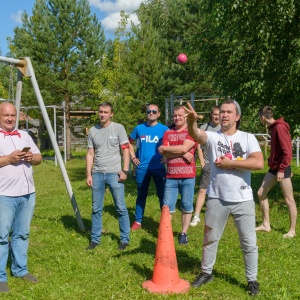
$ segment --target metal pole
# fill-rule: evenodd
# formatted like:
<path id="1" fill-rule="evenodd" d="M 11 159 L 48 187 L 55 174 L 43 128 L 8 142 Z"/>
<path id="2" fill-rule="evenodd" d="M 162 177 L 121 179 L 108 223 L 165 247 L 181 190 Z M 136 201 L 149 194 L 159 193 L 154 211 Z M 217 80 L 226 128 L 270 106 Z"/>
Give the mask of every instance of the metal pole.
<path id="1" fill-rule="evenodd" d="M 194 93 L 191 93 L 191 97 L 190 95 L 191 99 L 191 104 L 194 109 L 195 105 L 195 98 Z"/>
<path id="2" fill-rule="evenodd" d="M 28 108 L 27 107 L 25 108 L 26 114 L 26 129 L 28 132 Z"/>
<path id="3" fill-rule="evenodd" d="M 16 59 L 4 57 L 2 56 L 0 56 L 0 61 L 4 62 L 11 63 L 17 66 L 21 66 L 23 67 L 25 65 L 23 60 Z"/>
<path id="4" fill-rule="evenodd" d="M 22 81 L 23 77 L 22 73 L 18 70 L 17 80 L 16 97 L 15 106 L 17 111 L 16 128 L 20 127 L 19 126 L 20 110 L 21 103 L 22 85 Z"/>
<path id="5" fill-rule="evenodd" d="M 174 104 L 174 94 L 171 94 L 171 98 L 170 113 L 170 119 L 172 119 L 173 120 L 172 116 L 173 118 Z"/>
<path id="6" fill-rule="evenodd" d="M 169 122 L 169 99 L 166 98 L 165 101 L 165 123 L 166 125 L 170 125 Z"/>
<path id="7" fill-rule="evenodd" d="M 64 123 L 64 159 L 66 165 L 67 159 L 67 144 L 66 129 L 66 114 L 65 101 L 63 101 L 63 107 L 64 115 L 63 113 Z"/>
<path id="8" fill-rule="evenodd" d="M 57 135 L 56 120 L 56 106 L 53 107 L 54 111 L 53 109 L 54 115 L 54 131 L 55 139 L 57 142 Z M 55 166 L 57 166 L 57 157 L 55 153 Z"/>
<path id="9" fill-rule="evenodd" d="M 53 147 L 57 156 L 60 167 L 69 195 L 71 202 L 80 230 L 85 231 L 85 228 L 76 201 L 66 169 L 64 164 L 62 158 L 51 124 L 46 108 L 44 103 L 36 80 L 34 71 L 31 63 L 30 58 L 26 58 L 27 64 L 28 62 L 27 68 L 31 81 L 33 87 L 40 107 L 40 109 L 44 119 Z"/>
<path id="10" fill-rule="evenodd" d="M 299 144 L 300 140 L 299 137 L 297 137 L 296 142 L 296 165 L 298 168 L 299 164 Z"/>

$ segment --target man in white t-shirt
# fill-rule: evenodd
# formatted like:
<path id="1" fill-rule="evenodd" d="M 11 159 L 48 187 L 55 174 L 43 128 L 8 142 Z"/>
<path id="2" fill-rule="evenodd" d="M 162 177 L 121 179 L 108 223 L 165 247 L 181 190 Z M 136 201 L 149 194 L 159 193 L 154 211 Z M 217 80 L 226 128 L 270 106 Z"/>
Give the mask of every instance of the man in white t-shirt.
<path id="1" fill-rule="evenodd" d="M 220 118 L 221 130 L 217 132 L 209 132 L 202 130 L 197 127 L 197 114 L 188 102 L 189 109 L 185 108 L 188 115 L 188 127 L 189 133 L 194 140 L 202 145 L 207 153 L 210 164 L 210 182 L 207 191 L 208 197 L 206 205 L 204 237 L 203 243 L 201 267 L 202 271 L 198 277 L 191 283 L 195 288 L 213 280 L 212 272 L 214 264 L 216 260 L 218 244 L 227 222 L 229 215 L 232 215 L 239 234 L 240 243 L 243 254 L 246 276 L 248 283 L 248 291 L 251 295 L 255 295 L 259 293 L 259 285 L 257 281 L 258 257 L 258 249 L 256 243 L 255 218 L 255 206 L 251 185 L 251 170 L 261 169 L 265 166 L 262 153 L 258 143 L 254 135 L 244 132 L 238 130 L 241 116 L 241 110 L 239 105 L 235 100 L 228 98 L 222 104 L 220 108 Z"/>

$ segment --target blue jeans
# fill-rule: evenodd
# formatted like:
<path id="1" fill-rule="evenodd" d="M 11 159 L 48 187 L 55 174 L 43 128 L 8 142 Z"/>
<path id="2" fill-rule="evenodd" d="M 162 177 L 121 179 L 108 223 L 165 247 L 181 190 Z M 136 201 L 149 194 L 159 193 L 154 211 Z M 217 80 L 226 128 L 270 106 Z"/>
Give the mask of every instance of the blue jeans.
<path id="1" fill-rule="evenodd" d="M 120 238 L 121 242 L 129 243 L 130 239 L 129 237 L 130 231 L 130 224 L 128 211 L 125 203 L 124 190 L 124 183 L 118 182 L 118 173 L 95 173 L 95 171 L 92 175 L 93 182 L 92 193 L 92 220 L 91 241 L 99 244 L 102 231 L 102 213 L 103 209 L 106 186 L 108 186 L 112 195 L 113 199 L 118 215 L 119 222 Z"/>
<path id="2" fill-rule="evenodd" d="M 167 178 L 166 180 L 164 198 L 164 205 L 167 205 L 169 208 L 171 213 L 174 213 L 176 210 L 176 206 L 178 195 L 178 191 L 181 196 L 181 210 L 186 213 L 192 213 L 193 211 L 194 192 L 195 182 L 195 178 L 187 178 L 179 179 Z"/>
<path id="3" fill-rule="evenodd" d="M 146 204 L 146 200 L 148 193 L 149 186 L 151 178 L 153 178 L 156 188 L 156 192 L 159 199 L 160 204 L 160 208 L 162 208 L 163 204 L 164 191 L 166 171 L 164 166 L 162 164 L 162 168 L 151 170 L 147 169 L 143 169 L 137 168 L 136 171 L 136 176 L 137 186 L 138 192 L 136 200 L 135 221 L 141 223 L 144 213 Z"/>
<path id="4" fill-rule="evenodd" d="M 0 282 L 7 282 L 6 268 L 9 251 L 9 236 L 11 231 L 11 260 L 12 258 L 11 268 L 12 274 L 17 277 L 21 277 L 28 273 L 27 264 L 27 254 L 29 241 L 30 225 L 33 215 L 35 204 L 35 193 L 24 195 L 25 196 L 14 197 L 0 196 Z"/>

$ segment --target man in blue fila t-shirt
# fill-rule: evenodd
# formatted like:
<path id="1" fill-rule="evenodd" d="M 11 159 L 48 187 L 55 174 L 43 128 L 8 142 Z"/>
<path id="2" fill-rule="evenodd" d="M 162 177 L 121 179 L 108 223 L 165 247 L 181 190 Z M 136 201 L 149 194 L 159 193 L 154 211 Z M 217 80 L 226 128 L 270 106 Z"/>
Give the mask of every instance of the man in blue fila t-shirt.
<path id="1" fill-rule="evenodd" d="M 138 230 L 141 226 L 142 220 L 144 213 L 150 181 L 152 177 L 156 186 L 156 191 L 159 198 L 161 209 L 163 204 L 164 190 L 166 172 L 162 156 L 158 153 L 158 148 L 161 144 L 164 133 L 168 128 L 167 126 L 163 125 L 157 121 L 160 115 L 159 107 L 155 104 L 149 104 L 146 111 L 147 117 L 146 122 L 135 127 L 129 137 L 130 144 L 133 144 L 137 139 L 139 140 L 138 157 L 135 156 L 135 153 L 132 145 L 130 145 L 130 152 L 131 158 L 136 167 L 136 179 L 138 192 L 136 201 L 135 220 L 131 228 L 133 230 Z"/>

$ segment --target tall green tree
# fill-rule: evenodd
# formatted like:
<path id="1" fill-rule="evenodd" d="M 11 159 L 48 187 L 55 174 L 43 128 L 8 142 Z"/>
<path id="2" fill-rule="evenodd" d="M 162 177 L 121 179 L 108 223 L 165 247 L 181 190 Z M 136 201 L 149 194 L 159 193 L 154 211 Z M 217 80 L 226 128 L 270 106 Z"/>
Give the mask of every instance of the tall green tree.
<path id="1" fill-rule="evenodd" d="M 266 0 L 252 1 L 230 0 L 219 1 L 191 0 L 148 0 L 140 7 L 141 23 L 141 28 L 150 24 L 158 35 L 156 43 L 160 53 L 164 56 L 162 67 L 163 76 L 160 81 L 160 88 L 161 94 L 166 96 L 171 93 L 179 95 L 193 92 L 197 94 L 208 94 L 233 95 L 241 102 L 244 112 L 250 119 L 245 124 L 250 125 L 257 124 L 252 120 L 257 120 L 257 109 L 264 104 L 270 104 L 291 123 L 293 129 L 299 130 L 296 125 L 300 113 L 296 106 L 299 101 L 299 57 L 300 53 L 299 32 L 299 19 L 300 5 L 299 1 L 279 0 L 271 3 Z M 188 63 L 182 66 L 176 64 L 175 59 L 179 52 L 185 52 L 188 56 Z"/>
<path id="2" fill-rule="evenodd" d="M 0 98 L 5 98 L 3 99 L 7 98 L 7 91 L 3 85 L 1 81 L 0 82 Z"/>
<path id="3" fill-rule="evenodd" d="M 71 123 L 70 110 L 79 106 L 83 107 L 90 98 L 88 91 L 91 83 L 94 78 L 96 71 L 95 61 L 103 56 L 105 45 L 105 38 L 102 27 L 95 15 L 91 14 L 89 4 L 87 0 L 37 0 L 34 6 L 31 17 L 24 11 L 22 18 L 23 26 L 15 28 L 15 34 L 11 44 L 11 53 L 17 57 L 22 57 L 27 56 L 31 58 L 39 85 L 46 105 L 54 104 L 61 105 L 64 101 L 66 113 L 67 135 L 67 156 L 69 159 L 71 146 L 70 133 Z M 27 99 L 25 96 L 25 104 L 31 104 L 33 97 L 29 94 Z"/>
<path id="4" fill-rule="evenodd" d="M 140 6 L 139 12 L 141 24 L 141 28 L 148 30 L 149 23 L 156 33 L 156 46 L 161 54 L 157 61 L 160 65 L 163 75 L 160 81 L 160 90 L 165 96 L 170 94 L 181 95 L 188 95 L 193 92 L 199 94 L 203 94 L 212 93 L 209 73 L 204 73 L 202 64 L 200 60 L 200 51 L 198 43 L 199 35 L 201 32 L 201 22 L 199 6 L 199 1 L 193 0 L 180 1 L 180 0 L 149 0 Z M 179 65 L 176 59 L 179 53 L 185 53 L 188 57 L 188 62 L 183 65 Z"/>
<path id="5" fill-rule="evenodd" d="M 115 33 L 115 39 L 109 42 L 107 46 L 105 55 L 99 61 L 98 76 L 93 81 L 91 91 L 95 97 L 101 101 L 110 101 L 114 106 L 115 111 L 114 116 L 114 120 L 123 124 L 127 130 L 129 132 L 136 124 L 139 113 L 135 110 L 139 104 L 136 98 L 136 93 L 132 92 L 136 89 L 136 77 L 129 65 L 128 61 L 132 54 L 128 47 L 128 43 L 129 33 L 126 31 L 129 15 L 122 11 L 120 12 L 121 18 Z"/>
<path id="6" fill-rule="evenodd" d="M 135 76 L 136 85 L 131 85 L 130 89 L 136 88 L 136 90 L 132 90 L 136 98 L 140 99 L 141 103 L 145 104 L 151 102 L 156 102 L 159 94 L 160 82 L 162 78 L 164 67 L 164 57 L 160 50 L 159 46 L 160 40 L 161 42 L 160 36 L 153 26 L 151 18 L 147 14 L 142 5 L 137 13 L 140 21 L 140 25 L 132 25 L 132 35 L 128 42 L 128 51 L 131 55 L 127 55 L 127 61 L 128 67 Z"/>
<path id="7" fill-rule="evenodd" d="M 225 95 L 233 95 L 239 99 L 245 109 L 245 113 L 257 119 L 257 109 L 264 104 L 268 104 L 276 108 L 277 112 L 286 118 L 294 128 L 300 116 L 299 110 L 297 108 L 299 101 L 299 88 L 300 30 L 300 23 L 299 19 L 300 7 L 299 1 L 280 0 L 272 2 L 266 0 L 248 1 L 231 0 L 217 1 L 203 1 L 199 2 L 203 17 L 203 30 L 200 41 L 201 51 L 201 58 L 206 70 L 213 70 L 213 76 L 218 87 Z"/>

